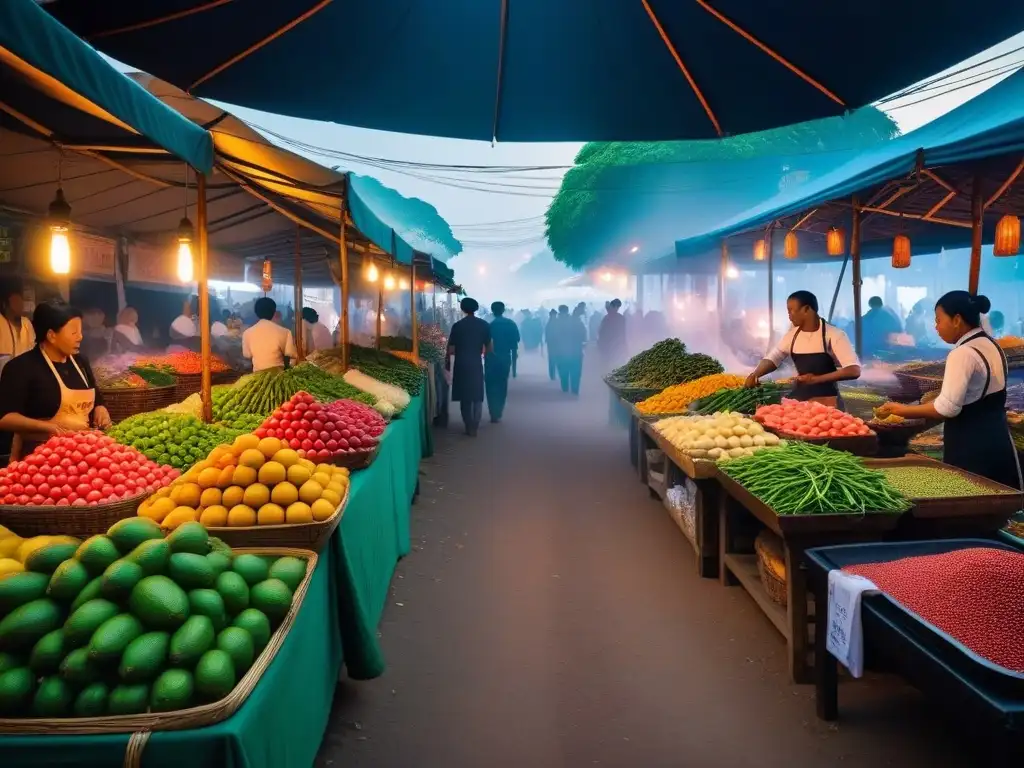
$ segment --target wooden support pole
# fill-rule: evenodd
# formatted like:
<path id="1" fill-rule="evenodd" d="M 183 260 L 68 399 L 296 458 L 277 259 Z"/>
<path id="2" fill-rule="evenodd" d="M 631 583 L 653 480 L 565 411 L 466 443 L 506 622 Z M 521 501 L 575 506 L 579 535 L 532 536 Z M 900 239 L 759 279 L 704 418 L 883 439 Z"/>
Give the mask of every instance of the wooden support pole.
<path id="1" fill-rule="evenodd" d="M 973 179 L 971 201 L 971 224 L 972 232 L 968 291 L 973 295 L 977 295 L 979 289 L 982 243 L 982 233 L 984 206 L 984 199 L 982 193 L 981 174 L 976 174 Z"/>
<path id="2" fill-rule="evenodd" d="M 384 278 L 383 274 L 378 276 L 378 297 L 376 310 L 376 341 L 375 345 L 377 349 L 381 349 L 382 324 L 384 289 L 383 290 Z"/>
<path id="3" fill-rule="evenodd" d="M 853 308 L 855 332 L 855 350 L 858 358 L 862 355 L 863 345 L 863 335 L 861 305 L 862 279 L 861 270 L 861 210 L 858 204 L 858 200 L 855 195 L 852 200 L 851 231 L 850 253 L 852 268 L 853 298 Z"/>
<path id="4" fill-rule="evenodd" d="M 416 269 L 415 260 L 411 263 L 410 272 L 410 309 L 412 341 L 412 351 L 414 356 L 418 359 L 418 323 L 416 301 Z"/>
<path id="5" fill-rule="evenodd" d="M 342 204 L 340 220 L 340 231 L 339 254 L 341 273 L 341 304 L 339 341 L 342 351 L 342 365 L 343 371 L 348 371 L 349 353 L 349 293 L 350 285 L 344 204 Z"/>
<path id="6" fill-rule="evenodd" d="M 773 247 L 773 226 L 769 225 L 765 235 L 765 241 L 767 265 L 768 289 L 768 346 L 766 354 L 770 352 L 774 344 L 774 311 L 773 307 L 774 299 Z"/>
<path id="7" fill-rule="evenodd" d="M 294 260 L 294 311 L 295 321 L 294 338 L 299 363 L 305 359 L 302 307 L 303 303 L 301 251 L 301 227 L 296 226 L 296 234 Z"/>
<path id="8" fill-rule="evenodd" d="M 437 315 L 436 292 L 436 284 L 432 283 L 431 285 L 432 299 L 432 323 L 440 325 Z"/>
<path id="9" fill-rule="evenodd" d="M 208 248 L 206 178 L 204 174 L 197 173 L 197 221 L 199 262 L 198 267 L 198 289 L 201 365 L 201 383 L 202 417 L 204 422 L 208 423 L 212 421 L 211 341 L 211 329 L 208 282 L 209 261 Z"/>

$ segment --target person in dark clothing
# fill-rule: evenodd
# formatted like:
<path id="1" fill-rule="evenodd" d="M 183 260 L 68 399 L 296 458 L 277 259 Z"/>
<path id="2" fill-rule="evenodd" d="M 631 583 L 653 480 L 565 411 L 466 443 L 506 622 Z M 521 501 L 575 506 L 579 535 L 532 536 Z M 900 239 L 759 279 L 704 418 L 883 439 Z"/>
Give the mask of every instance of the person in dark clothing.
<path id="1" fill-rule="evenodd" d="M 596 343 L 598 339 L 602 320 L 602 316 L 596 311 L 590 314 L 588 325 L 588 341 L 591 343 Z"/>
<path id="2" fill-rule="evenodd" d="M 557 311 L 552 309 L 549 314 L 548 320 L 545 326 L 543 335 L 544 343 L 547 347 L 549 377 L 552 382 L 556 379 L 557 367 L 557 357 L 552 347 L 552 341 L 551 337 L 553 325 L 558 315 Z"/>
<path id="3" fill-rule="evenodd" d="M 504 317 L 505 307 L 502 302 L 493 302 L 490 308 L 495 319 L 489 323 L 493 350 L 485 356 L 485 382 L 486 396 L 491 423 L 500 423 L 507 397 L 509 374 L 513 368 L 520 338 L 520 334 L 515 322 L 508 318 Z"/>
<path id="4" fill-rule="evenodd" d="M 556 319 L 551 322 L 554 328 L 549 345 L 553 351 L 557 351 L 556 365 L 558 372 L 562 391 L 578 395 L 579 391 L 583 360 L 583 349 L 586 342 L 586 329 L 578 315 L 570 315 L 568 305 L 560 305 Z"/>
<path id="5" fill-rule="evenodd" d="M 493 349 L 489 324 L 474 315 L 480 306 L 476 300 L 468 297 L 461 301 L 460 306 L 465 316 L 454 324 L 449 335 L 445 361 L 445 370 L 452 371 L 451 357 L 455 357 L 452 386 L 452 400 L 460 402 L 460 408 L 467 436 L 476 436 L 481 417 L 484 397 L 484 375 L 482 356 Z"/>
<path id="6" fill-rule="evenodd" d="M 543 339 L 543 329 L 541 319 L 533 314 L 530 310 L 524 310 L 521 330 L 522 332 L 522 341 L 526 351 L 533 351 L 537 349 L 541 346 Z"/>
<path id="7" fill-rule="evenodd" d="M 902 332 L 902 324 L 893 312 L 884 306 L 882 299 L 878 295 L 869 299 L 869 311 L 862 317 L 863 346 L 865 356 L 870 356 L 887 349 L 891 346 L 890 337 Z"/>
<path id="8" fill-rule="evenodd" d="M 606 308 L 607 312 L 599 328 L 597 344 L 603 360 L 603 366 L 606 372 L 611 370 L 623 364 L 626 360 L 626 320 L 619 312 L 622 302 L 617 298 L 609 302 Z"/>

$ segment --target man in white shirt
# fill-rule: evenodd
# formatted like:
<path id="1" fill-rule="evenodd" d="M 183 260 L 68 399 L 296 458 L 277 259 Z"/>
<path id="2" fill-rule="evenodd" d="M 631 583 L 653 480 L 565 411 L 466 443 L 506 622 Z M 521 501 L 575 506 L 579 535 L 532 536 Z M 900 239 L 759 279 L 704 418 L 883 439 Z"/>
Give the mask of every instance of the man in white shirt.
<path id="1" fill-rule="evenodd" d="M 262 297 L 255 302 L 254 309 L 258 321 L 242 334 L 242 353 L 245 358 L 252 360 L 254 372 L 286 366 L 286 359 L 297 359 L 297 353 L 292 333 L 281 326 L 274 323 L 272 319 L 277 311 L 276 303 L 268 297 Z"/>
<path id="2" fill-rule="evenodd" d="M 23 317 L 24 311 L 23 286 L 18 278 L 9 278 L 0 287 L 0 335 L 0 369 L 10 359 L 30 350 L 35 346 L 35 335 L 31 323 Z"/>
<path id="3" fill-rule="evenodd" d="M 190 299 L 184 302 L 182 313 L 171 323 L 170 330 L 170 338 L 172 342 L 187 340 L 197 335 L 197 329 L 193 317 L 193 303 Z"/>
<path id="4" fill-rule="evenodd" d="M 811 400 L 834 406 L 838 404 L 838 381 L 858 379 L 861 372 L 859 360 L 846 334 L 822 320 L 818 314 L 818 299 L 809 291 L 796 291 L 787 299 L 787 311 L 793 327 L 756 367 L 746 380 L 746 387 L 756 386 L 761 377 L 776 370 L 787 357 L 791 358 L 797 371 L 794 388 L 790 396 L 798 400 Z"/>
<path id="5" fill-rule="evenodd" d="M 226 309 L 222 311 L 222 318 L 211 324 L 211 337 L 215 339 L 228 335 L 228 330 L 227 323 L 231 317 L 231 312 Z"/>
<path id="6" fill-rule="evenodd" d="M 303 343 L 306 355 L 314 351 L 327 349 L 333 347 L 333 342 L 331 334 L 327 327 L 320 321 L 318 313 L 310 307 L 305 307 L 302 311 L 304 323 Z"/>

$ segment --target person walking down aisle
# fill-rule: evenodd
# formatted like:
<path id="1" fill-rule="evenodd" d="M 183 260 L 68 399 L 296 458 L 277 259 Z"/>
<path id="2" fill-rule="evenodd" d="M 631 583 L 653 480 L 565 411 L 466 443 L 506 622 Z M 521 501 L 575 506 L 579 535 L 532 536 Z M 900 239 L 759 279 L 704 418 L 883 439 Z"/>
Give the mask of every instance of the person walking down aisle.
<path id="1" fill-rule="evenodd" d="M 543 346 L 547 346 L 548 364 L 548 371 L 550 380 L 555 382 L 557 371 L 557 355 L 552 346 L 552 334 L 557 327 L 556 321 L 559 313 L 553 308 L 549 314 L 547 322 L 545 326 L 543 335 L 544 341 Z"/>
<path id="2" fill-rule="evenodd" d="M 453 325 L 449 337 L 445 360 L 445 370 L 452 372 L 452 400 L 459 402 L 462 417 L 467 435 L 475 437 L 481 420 L 484 395 L 484 374 L 482 357 L 493 349 L 490 328 L 487 322 L 474 316 L 480 306 L 475 299 L 467 297 L 460 302 L 460 307 L 465 316 Z M 455 356 L 454 372 L 450 359 Z"/>
<path id="3" fill-rule="evenodd" d="M 252 360 L 253 371 L 257 372 L 268 369 L 286 367 L 287 359 L 297 359 L 297 353 L 292 332 L 273 322 L 272 318 L 278 314 L 275 301 L 267 297 L 262 297 L 255 302 L 254 309 L 258 321 L 242 334 L 242 353 L 245 358 Z"/>
<path id="4" fill-rule="evenodd" d="M 597 343 L 602 359 L 603 372 L 607 373 L 626 362 L 626 321 L 624 316 L 619 313 L 622 303 L 617 297 L 606 305 L 606 315 L 602 319 L 599 327 Z"/>
<path id="5" fill-rule="evenodd" d="M 487 404 L 491 423 L 500 423 L 508 393 L 508 385 L 510 370 L 514 371 L 515 361 L 520 340 L 519 330 L 514 321 L 504 316 L 506 306 L 501 302 L 495 302 L 490 306 L 495 319 L 490 324 L 492 351 L 485 356 L 485 384 Z"/>
<path id="6" fill-rule="evenodd" d="M 557 360 L 557 367 L 562 391 L 578 397 L 583 363 L 583 350 L 586 343 L 586 328 L 578 315 L 570 315 L 568 305 L 560 305 L 558 317 L 552 322 L 556 329 L 550 346 L 558 351 Z"/>

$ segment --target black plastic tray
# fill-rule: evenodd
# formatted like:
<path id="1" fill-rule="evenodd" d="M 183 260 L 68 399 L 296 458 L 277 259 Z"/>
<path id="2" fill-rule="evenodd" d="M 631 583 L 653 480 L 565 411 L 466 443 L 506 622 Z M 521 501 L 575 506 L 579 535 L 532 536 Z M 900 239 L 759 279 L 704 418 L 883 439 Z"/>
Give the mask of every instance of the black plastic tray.
<path id="1" fill-rule="evenodd" d="M 919 641 L 924 647 L 947 662 L 950 666 L 982 683 L 991 690 L 996 690 L 1024 703 L 1024 674 L 1003 668 L 980 656 L 943 631 L 923 620 L 883 593 L 864 597 L 864 604 L 875 610 Z M 813 548 L 806 551 L 807 560 L 826 572 L 857 564 L 884 562 L 909 557 L 943 554 L 966 548 L 991 548 L 1020 553 L 1020 548 L 1005 542 L 991 539 L 947 539 L 922 541 L 856 544 Z"/>

